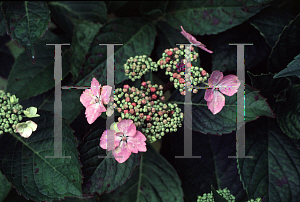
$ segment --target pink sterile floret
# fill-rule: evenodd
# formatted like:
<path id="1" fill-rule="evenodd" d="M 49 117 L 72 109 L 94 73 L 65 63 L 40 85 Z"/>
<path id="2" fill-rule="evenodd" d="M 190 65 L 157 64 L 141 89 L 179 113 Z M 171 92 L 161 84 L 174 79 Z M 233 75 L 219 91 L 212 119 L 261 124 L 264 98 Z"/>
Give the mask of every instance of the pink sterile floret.
<path id="1" fill-rule="evenodd" d="M 153 94 L 156 90 L 155 87 L 151 87 L 150 90 Z"/>
<path id="2" fill-rule="evenodd" d="M 123 163 L 124 162 L 130 157 L 131 153 L 146 152 L 147 150 L 145 140 L 146 142 L 146 137 L 139 131 L 136 130 L 136 126 L 134 125 L 132 120 L 120 120 L 120 122 L 116 124 L 116 123 L 111 126 L 110 130 L 108 130 L 104 131 L 100 139 L 100 143 L 99 146 L 104 149 L 108 149 L 106 150 L 111 151 L 114 157 L 119 163 Z"/>
<path id="3" fill-rule="evenodd" d="M 154 94 L 150 97 L 155 100 L 156 98 L 157 100 L 157 95 L 155 94 Z"/>
<path id="4" fill-rule="evenodd" d="M 173 78 L 176 78 L 177 77 L 177 73 L 173 73 Z"/>
<path id="5" fill-rule="evenodd" d="M 185 81 L 182 77 L 181 79 L 180 77 L 179 82 L 181 84 L 185 83 Z"/>
<path id="6" fill-rule="evenodd" d="M 144 82 L 143 81 L 141 85 L 144 87 L 148 86 L 147 85 L 145 81 Z"/>
<path id="7" fill-rule="evenodd" d="M 202 70 L 201 73 L 202 76 L 205 76 L 207 72 L 204 70 Z"/>
<path id="8" fill-rule="evenodd" d="M 167 54 L 169 56 L 170 56 L 174 53 L 172 51 L 168 51 Z"/>

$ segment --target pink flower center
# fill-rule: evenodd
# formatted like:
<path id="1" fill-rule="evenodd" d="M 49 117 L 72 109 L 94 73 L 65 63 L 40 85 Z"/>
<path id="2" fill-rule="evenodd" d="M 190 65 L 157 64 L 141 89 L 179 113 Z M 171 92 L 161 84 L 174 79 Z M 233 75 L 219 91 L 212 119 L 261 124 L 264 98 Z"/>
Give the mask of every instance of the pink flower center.
<path id="1" fill-rule="evenodd" d="M 101 96 L 100 99 L 97 95 L 96 98 L 94 100 L 95 103 L 100 103 L 101 101 Z"/>

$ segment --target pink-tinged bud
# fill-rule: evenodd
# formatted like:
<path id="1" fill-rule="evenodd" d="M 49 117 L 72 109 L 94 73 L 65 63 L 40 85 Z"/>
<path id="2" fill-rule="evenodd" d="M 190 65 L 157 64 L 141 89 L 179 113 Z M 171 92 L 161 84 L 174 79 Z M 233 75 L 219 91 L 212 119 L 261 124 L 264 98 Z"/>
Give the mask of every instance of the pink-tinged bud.
<path id="1" fill-rule="evenodd" d="M 121 117 L 118 117 L 118 118 L 119 123 L 122 119 Z"/>
<path id="2" fill-rule="evenodd" d="M 155 94 L 154 94 L 151 96 L 153 100 L 157 99 L 157 95 Z"/>
<path id="3" fill-rule="evenodd" d="M 163 90 L 163 86 L 161 85 L 159 85 L 159 90 Z"/>
<path id="4" fill-rule="evenodd" d="M 179 74 L 177 74 L 176 78 L 179 79 L 181 78 L 181 75 Z"/>
<path id="5" fill-rule="evenodd" d="M 138 105 L 141 105 L 141 100 L 138 100 Z"/>
<path id="6" fill-rule="evenodd" d="M 164 65 L 167 63 L 164 59 L 163 62 Z"/>
<path id="7" fill-rule="evenodd" d="M 126 114 L 128 113 L 128 110 L 125 110 L 123 111 L 125 115 Z"/>
<path id="8" fill-rule="evenodd" d="M 172 51 L 168 51 L 167 54 L 168 55 L 170 56 L 174 53 Z"/>
<path id="9" fill-rule="evenodd" d="M 194 51 L 194 47 L 192 45 L 191 47 L 191 51 Z"/>
<path id="10" fill-rule="evenodd" d="M 135 58 L 134 57 L 133 62 L 137 62 L 137 59 Z"/>
<path id="11" fill-rule="evenodd" d="M 165 52 L 166 54 L 169 50 L 170 49 L 165 49 L 164 53 Z"/>
<path id="12" fill-rule="evenodd" d="M 129 85 L 124 85 L 123 88 L 125 89 L 129 89 Z"/>
<path id="13" fill-rule="evenodd" d="M 142 69 L 145 69 L 146 67 L 146 65 L 142 65 Z"/>
<path id="14" fill-rule="evenodd" d="M 134 109 L 130 109 L 129 111 L 132 115 L 133 114 L 135 113 Z"/>
<path id="15" fill-rule="evenodd" d="M 185 83 L 185 80 L 182 78 L 180 78 L 179 81 L 180 84 Z"/>
<path id="16" fill-rule="evenodd" d="M 163 65 L 163 60 L 160 60 L 160 65 Z"/>
<path id="17" fill-rule="evenodd" d="M 170 60 L 170 58 L 168 57 L 166 57 L 165 61 L 167 64 Z"/>
<path id="18" fill-rule="evenodd" d="M 142 97 L 145 97 L 145 93 L 142 93 Z"/>
<path id="19" fill-rule="evenodd" d="M 193 55 L 193 59 L 197 59 L 197 55 Z"/>
<path id="20" fill-rule="evenodd" d="M 204 70 L 202 70 L 201 73 L 202 76 L 205 76 L 206 75 L 206 71 Z"/>
<path id="21" fill-rule="evenodd" d="M 136 105 L 136 103 L 131 103 L 131 104 L 134 108 Z"/>
<path id="22" fill-rule="evenodd" d="M 145 83 L 150 84 L 151 84 L 151 81 L 148 81 Z"/>
<path id="23" fill-rule="evenodd" d="M 142 102 L 142 104 L 146 104 L 147 103 L 146 99 L 143 99 Z"/>
<path id="24" fill-rule="evenodd" d="M 189 68 L 192 66 L 191 63 L 186 63 L 186 67 Z"/>
<path id="25" fill-rule="evenodd" d="M 129 96 L 128 98 L 127 96 L 125 99 L 126 102 L 129 102 L 130 100 Z"/>
<path id="26" fill-rule="evenodd" d="M 127 106 L 129 105 L 125 104 L 123 105 L 124 109 L 127 109 L 129 107 Z"/>
<path id="27" fill-rule="evenodd" d="M 138 113 L 139 111 L 138 107 L 137 109 L 136 107 L 135 112 Z"/>
<path id="28" fill-rule="evenodd" d="M 129 72 L 128 68 L 127 70 L 126 68 L 125 73 L 128 74 Z"/>
<path id="29" fill-rule="evenodd" d="M 135 86 L 134 88 L 133 86 L 131 89 L 132 92 L 135 92 L 136 90 Z"/>
<path id="30" fill-rule="evenodd" d="M 123 109 L 119 108 L 117 110 L 120 114 L 122 110 Z"/>
<path id="31" fill-rule="evenodd" d="M 151 116 L 149 115 L 148 114 L 146 120 L 149 121 L 151 120 Z"/>
<path id="32" fill-rule="evenodd" d="M 141 119 L 145 116 L 144 115 L 143 113 L 140 113 L 139 116 Z"/>
<path id="33" fill-rule="evenodd" d="M 147 127 L 150 128 L 151 128 L 152 124 L 151 123 L 147 123 Z"/>
<path id="34" fill-rule="evenodd" d="M 158 113 L 159 116 L 162 116 L 163 114 L 162 110 L 161 112 L 160 110 Z"/>
<path id="35" fill-rule="evenodd" d="M 147 108 L 149 112 L 151 109 L 150 107 Z"/>
<path id="36" fill-rule="evenodd" d="M 169 66 L 166 70 L 169 72 L 170 70 L 171 72 L 171 68 Z"/>
<path id="37" fill-rule="evenodd" d="M 165 99 L 164 95 L 163 97 L 162 95 L 161 100 L 164 101 Z"/>
<path id="38" fill-rule="evenodd" d="M 198 89 L 193 89 L 193 93 L 197 93 L 198 91 Z"/>
<path id="39" fill-rule="evenodd" d="M 177 77 L 177 73 L 173 73 L 173 78 L 176 78 Z"/>
<path id="40" fill-rule="evenodd" d="M 182 90 L 181 95 L 185 95 L 186 94 L 184 90 L 183 92 Z"/>
<path id="41" fill-rule="evenodd" d="M 156 109 L 154 108 L 152 108 L 151 111 L 153 113 L 155 113 Z"/>
<path id="42" fill-rule="evenodd" d="M 142 85 L 144 87 L 148 86 L 147 85 L 146 82 L 142 82 L 141 86 Z"/>
<path id="43" fill-rule="evenodd" d="M 132 66 L 132 70 L 136 69 L 135 68 L 135 66 Z"/>
<path id="44" fill-rule="evenodd" d="M 174 114 L 174 111 L 172 109 L 170 113 L 173 114 Z"/>
<path id="45" fill-rule="evenodd" d="M 152 107 L 154 105 L 154 101 L 151 101 L 150 104 Z"/>
<path id="46" fill-rule="evenodd" d="M 128 89 L 124 89 L 123 87 L 123 91 L 124 93 L 128 91 Z"/>
<path id="47" fill-rule="evenodd" d="M 176 47 L 175 46 L 174 51 L 177 51 L 179 49 Z"/>
<path id="48" fill-rule="evenodd" d="M 156 90 L 155 87 L 151 87 L 150 90 L 153 94 Z"/>
<path id="49" fill-rule="evenodd" d="M 178 54 L 174 54 L 176 55 L 174 56 L 176 59 L 180 57 L 179 56 Z"/>
<path id="50" fill-rule="evenodd" d="M 134 76 L 137 74 L 134 72 L 132 72 L 131 75 Z"/>

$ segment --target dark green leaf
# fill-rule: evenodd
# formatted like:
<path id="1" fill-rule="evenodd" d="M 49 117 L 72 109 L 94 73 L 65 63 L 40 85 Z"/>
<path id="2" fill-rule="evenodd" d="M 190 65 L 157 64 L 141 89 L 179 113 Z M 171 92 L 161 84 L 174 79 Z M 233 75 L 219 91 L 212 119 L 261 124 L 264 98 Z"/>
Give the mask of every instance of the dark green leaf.
<path id="1" fill-rule="evenodd" d="M 128 2 L 126 1 L 105 1 L 107 9 L 107 13 L 109 14 L 113 12 L 118 10 L 119 9 L 125 4 Z"/>
<path id="2" fill-rule="evenodd" d="M 300 54 L 296 56 L 293 61 L 288 64 L 287 66 L 288 67 L 284 69 L 275 75 L 274 78 L 284 77 L 289 76 L 294 76 L 294 75 L 299 77 L 300 79 Z"/>
<path id="3" fill-rule="evenodd" d="M 37 54 L 37 61 L 35 65 L 31 64 L 24 51 L 17 59 L 13 66 L 8 78 L 8 82 L 7 91 L 11 93 L 16 95 L 20 100 L 24 100 L 30 97 L 40 94 L 49 90 L 55 86 L 54 75 L 54 61 L 53 54 L 55 49 L 55 45 L 45 45 L 48 44 L 61 44 L 66 42 L 64 38 L 59 37 L 55 35 L 50 32 L 47 32 L 42 40 L 36 46 Z M 62 46 L 62 80 L 69 72 L 69 50 L 63 51 L 65 46 Z"/>
<path id="4" fill-rule="evenodd" d="M 48 29 L 50 18 L 49 10 L 45 1 L 6 1 L 3 6 L 3 11 L 6 19 L 7 25 L 7 29 L 8 33 L 11 37 L 13 41 L 14 40 L 19 44 L 23 46 L 27 52 L 34 65 L 36 57 L 35 50 L 34 46 L 39 39 L 45 34 Z"/>
<path id="5" fill-rule="evenodd" d="M 10 191 L 12 187 L 12 186 L 7 180 L 5 176 L 0 172 L 0 201 L 2 202 L 6 197 Z"/>
<path id="6" fill-rule="evenodd" d="M 287 91 L 286 96 L 286 102 L 282 103 L 281 104 L 278 109 L 278 120 L 277 120 L 280 127 L 283 132 L 290 137 L 293 138 L 299 139 L 300 137 L 300 85 L 294 85 Z"/>
<path id="7" fill-rule="evenodd" d="M 75 18 L 76 19 L 90 21 L 96 23 L 101 22 L 99 23 L 104 24 L 107 20 L 107 10 L 104 1 L 50 1 L 49 3 L 48 1 L 49 8 L 51 11 L 51 16 L 55 21 L 66 33 L 69 37 L 73 36 L 73 25 L 69 17 Z"/>
<path id="8" fill-rule="evenodd" d="M 116 44 L 124 44 L 122 45 L 115 45 L 114 48 L 115 70 L 114 76 L 115 80 L 115 84 L 120 83 L 128 78 L 125 76 L 124 63 L 131 57 L 138 55 L 150 55 L 154 46 L 155 32 L 154 24 L 145 22 L 144 19 L 132 17 L 134 18 L 119 18 L 111 21 L 105 26 L 101 28 L 99 33 L 91 44 L 85 63 L 83 65 L 84 72 L 76 86 L 90 86 L 90 83 L 93 77 L 97 78 L 100 84 L 106 84 L 107 66 L 106 62 L 107 56 L 107 49 L 106 45 L 98 45 L 101 44 L 113 43 Z"/>
<path id="9" fill-rule="evenodd" d="M 131 176 L 135 168 L 139 165 L 140 161 L 140 153 L 136 154 L 132 153 L 128 160 L 123 163 L 119 163 L 113 158 L 98 158 L 98 156 L 107 156 L 106 151 L 99 146 L 101 137 L 103 133 L 106 129 L 106 121 L 97 127 L 92 129 L 89 134 L 86 135 L 83 140 L 80 144 L 78 148 L 80 155 L 80 159 L 82 163 L 83 167 L 82 171 L 84 176 L 83 189 L 83 193 L 88 194 L 93 194 L 96 192 L 100 194 L 110 192 L 116 189 L 127 181 Z"/>
<path id="10" fill-rule="evenodd" d="M 143 1 L 141 4 L 140 11 L 142 15 L 146 18 L 150 20 L 155 20 L 161 16 L 162 16 L 165 14 L 165 10 L 167 6 L 168 2 L 169 1 Z"/>
<path id="11" fill-rule="evenodd" d="M 24 138 L 17 134 L 12 134 L 6 133 L 0 136 L 0 170 L 14 186 L 20 194 L 22 194 L 25 198 L 37 201 L 58 199 L 62 199 L 67 196 L 72 197 L 78 197 L 82 196 L 81 189 L 82 178 L 81 171 L 81 165 L 79 159 L 77 147 L 77 143 L 72 130 L 68 125 L 64 119 L 62 122 L 62 152 L 63 156 L 71 156 L 71 158 L 45 158 L 45 156 L 54 156 L 54 113 L 39 110 L 40 117 L 31 119 L 38 125 L 37 130 L 33 132 L 29 138 Z"/>
<path id="12" fill-rule="evenodd" d="M 234 130 L 236 130 L 237 125 L 236 121 L 237 113 L 236 108 L 237 98 L 236 94 L 232 96 L 225 96 L 225 105 L 221 111 L 215 115 L 207 108 L 207 103 L 204 98 L 205 89 L 201 89 L 196 95 L 193 95 L 192 101 L 193 105 L 192 110 L 192 116 L 193 130 L 198 131 L 205 134 L 225 134 L 230 133 Z M 265 98 L 260 95 L 257 90 L 252 88 L 246 84 L 245 89 L 245 112 L 243 113 L 245 122 L 256 120 L 260 116 L 275 117 Z M 184 111 L 183 105 L 184 103 L 184 96 L 180 95 L 177 89 L 173 94 L 168 100 L 178 104 L 182 111 Z"/>
<path id="13" fill-rule="evenodd" d="M 268 63 L 268 70 L 273 73 L 277 73 L 285 68 L 294 58 L 295 57 L 300 54 L 300 39 L 298 33 L 300 33 L 300 13 L 289 25 L 285 27 L 283 31 L 280 35 L 278 40 L 272 50 Z"/>
<path id="14" fill-rule="evenodd" d="M 265 39 L 270 46 L 271 47 L 273 47 L 278 39 L 279 36 L 282 32 L 285 26 L 289 24 L 292 19 L 293 21 L 293 16 L 278 9 L 270 6 L 266 8 L 261 11 L 256 15 L 249 20 L 249 21 L 253 26 L 259 30 L 261 35 L 265 37 Z"/>
<path id="15" fill-rule="evenodd" d="M 242 23 L 247 20 L 258 12 L 262 7 L 255 7 L 246 12 L 242 10 L 243 6 L 243 3 L 237 0 L 233 1 L 216 0 L 212 1 L 204 0 L 206 1 L 182 1 L 174 3 L 169 3 L 167 9 L 165 17 L 168 23 L 175 28 L 180 30 L 181 25 L 188 33 L 193 34 L 199 35 L 210 34 L 216 34 L 224 31 Z M 270 2 L 270 0 L 264 0 L 260 3 L 266 3 Z"/>
<path id="16" fill-rule="evenodd" d="M 212 52 L 213 50 L 212 59 L 212 71 L 217 70 L 223 72 L 227 70 L 237 70 L 237 45 L 228 45 L 231 43 L 242 43 L 246 44 L 251 43 L 254 45 L 245 45 L 244 53 L 245 65 L 245 69 L 249 69 L 255 66 L 261 62 L 267 59 L 270 53 L 271 49 L 264 39 L 265 38 L 260 35 L 259 31 L 254 28 L 248 24 L 243 24 L 219 34 L 214 37 L 212 41 Z"/>
<path id="17" fill-rule="evenodd" d="M 211 135 L 207 135 L 194 131 L 192 133 L 192 141 L 191 146 L 185 139 L 184 128 L 180 127 L 176 133 L 170 133 L 170 142 L 172 155 L 175 160 L 175 165 L 178 169 L 179 175 L 181 178 L 183 190 L 188 202 L 197 200 L 197 196 L 201 196 L 205 193 L 211 193 L 211 189 L 210 186 L 212 185 L 217 189 L 223 189 L 227 187 L 235 197 L 237 201 L 243 201 L 247 196 L 239 177 L 236 159 L 228 158 L 228 156 L 236 156 L 236 133 L 224 134 L 221 136 Z M 189 158 L 175 158 L 177 156 L 183 156 L 186 147 L 192 148 L 192 155 L 196 157 Z M 196 156 L 201 156 L 201 158 L 197 158 Z"/>
<path id="18" fill-rule="evenodd" d="M 183 193 L 180 180 L 176 171 L 161 155 L 156 152 L 152 146 L 148 144 L 146 153 L 142 153 L 141 162 L 140 166 L 134 171 L 131 178 L 123 185 L 114 191 L 108 194 L 104 194 L 100 196 L 100 201 L 109 201 L 114 202 L 118 201 L 143 202 L 183 202 Z"/>
<path id="19" fill-rule="evenodd" d="M 248 156 L 252 156 L 255 158 L 238 158 L 238 166 L 240 175 L 249 198 L 262 198 L 262 201 L 278 202 L 293 201 L 298 201 L 300 193 L 299 184 L 300 179 L 299 175 L 300 169 L 300 152 L 296 149 L 300 146 L 300 141 L 291 139 L 282 132 L 278 126 L 276 120 L 264 117 L 259 120 L 246 124 L 245 155 Z"/>
<path id="20" fill-rule="evenodd" d="M 98 23 L 99 24 L 96 24 L 92 22 L 71 18 L 69 19 L 73 22 L 74 28 L 74 35 L 72 41 L 72 43 L 70 49 L 71 72 L 73 76 L 73 80 L 76 80 L 80 71 L 82 68 L 82 64 L 84 63 L 85 57 L 89 49 L 90 45 L 98 31 L 102 25 Z"/>
<path id="21" fill-rule="evenodd" d="M 1 9 L 0 10 L 0 36 L 1 36 L 5 35 L 6 31 L 6 23 L 5 18 Z"/>

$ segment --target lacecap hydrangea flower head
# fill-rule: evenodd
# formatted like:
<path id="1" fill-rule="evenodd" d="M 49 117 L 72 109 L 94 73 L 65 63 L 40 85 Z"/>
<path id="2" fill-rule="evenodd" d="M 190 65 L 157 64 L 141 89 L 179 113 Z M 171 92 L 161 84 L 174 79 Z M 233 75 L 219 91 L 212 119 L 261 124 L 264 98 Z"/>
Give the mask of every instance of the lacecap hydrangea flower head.
<path id="1" fill-rule="evenodd" d="M 121 120 L 120 122 L 112 124 L 109 130 L 104 131 L 101 138 L 100 139 L 100 147 L 109 151 L 112 150 L 112 153 L 115 158 L 119 163 L 123 163 L 124 162 L 130 157 L 131 153 L 146 152 L 147 150 L 145 140 L 146 142 L 146 137 L 139 131 L 136 130 L 136 127 L 132 120 Z M 109 143 L 110 144 L 114 146 L 112 148 L 108 148 Z M 113 134 L 113 137 L 108 137 Z"/>

